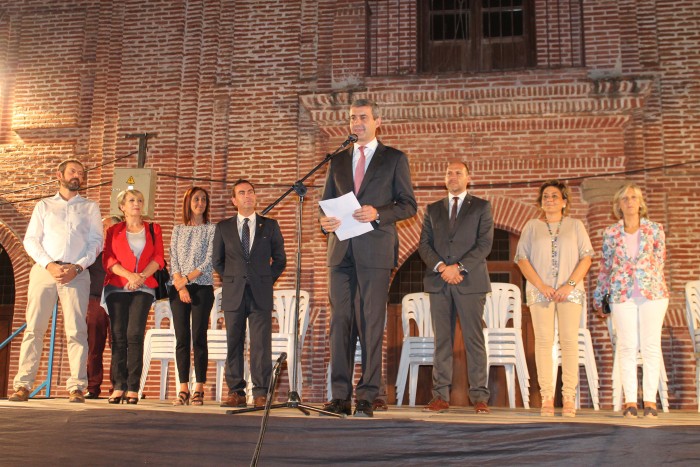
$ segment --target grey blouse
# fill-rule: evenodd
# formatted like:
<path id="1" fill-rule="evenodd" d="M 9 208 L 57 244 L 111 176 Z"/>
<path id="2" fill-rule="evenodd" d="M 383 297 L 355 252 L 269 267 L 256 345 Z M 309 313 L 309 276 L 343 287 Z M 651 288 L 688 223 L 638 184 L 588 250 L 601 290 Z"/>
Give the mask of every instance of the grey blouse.
<path id="1" fill-rule="evenodd" d="M 171 236 L 170 258 L 171 262 L 170 267 L 171 278 L 177 273 L 183 276 L 196 269 L 200 271 L 201 275 L 191 282 L 201 285 L 213 285 L 213 268 L 212 263 L 213 243 L 215 227 L 212 223 L 194 226 L 176 225 Z M 172 285 L 172 280 L 168 283 Z"/>
<path id="2" fill-rule="evenodd" d="M 557 233 L 558 223 L 550 224 L 548 229 L 547 223 L 541 219 L 533 219 L 527 222 L 520 237 L 514 260 L 516 263 L 523 259 L 527 259 L 545 284 L 549 285 L 556 289 L 567 282 L 570 276 L 582 258 L 589 256 L 593 256 L 594 252 L 588 235 L 581 220 L 563 217 L 558 235 Z M 528 281 L 526 285 L 526 299 L 528 306 L 536 303 L 549 301 L 537 288 Z M 583 281 L 579 281 L 575 288 L 568 297 L 567 301 L 579 304 L 583 303 L 584 294 Z"/>

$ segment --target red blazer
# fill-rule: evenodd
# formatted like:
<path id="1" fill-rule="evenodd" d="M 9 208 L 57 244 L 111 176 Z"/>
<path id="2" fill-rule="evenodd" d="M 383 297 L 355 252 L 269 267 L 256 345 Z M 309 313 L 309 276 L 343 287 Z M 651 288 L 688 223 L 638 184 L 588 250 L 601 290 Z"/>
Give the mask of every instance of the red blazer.
<path id="1" fill-rule="evenodd" d="M 129 271 L 142 272 L 151 261 L 156 261 L 162 269 L 165 263 L 161 228 L 158 224 L 153 223 L 155 242 L 152 238 L 148 222 L 144 222 L 146 242 L 137 266 L 136 258 L 131 250 L 127 239 L 125 222 L 118 223 L 109 228 L 106 235 L 102 261 L 106 273 L 104 285 L 111 285 L 121 288 L 125 287 L 128 282 L 126 278 L 114 274 L 111 269 L 115 264 L 120 264 Z M 146 280 L 144 285 L 154 289 L 158 284 L 154 277 L 150 276 Z"/>

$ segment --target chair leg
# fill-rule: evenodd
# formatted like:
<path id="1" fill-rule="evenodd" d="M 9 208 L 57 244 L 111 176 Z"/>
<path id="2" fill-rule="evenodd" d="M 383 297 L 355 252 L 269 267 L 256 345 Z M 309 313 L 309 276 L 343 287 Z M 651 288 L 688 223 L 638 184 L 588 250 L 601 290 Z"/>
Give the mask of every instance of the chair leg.
<path id="1" fill-rule="evenodd" d="M 508 394 L 509 404 L 510 408 L 516 408 L 515 401 L 515 364 L 506 364 L 504 366 L 506 374 L 506 378 Z"/>

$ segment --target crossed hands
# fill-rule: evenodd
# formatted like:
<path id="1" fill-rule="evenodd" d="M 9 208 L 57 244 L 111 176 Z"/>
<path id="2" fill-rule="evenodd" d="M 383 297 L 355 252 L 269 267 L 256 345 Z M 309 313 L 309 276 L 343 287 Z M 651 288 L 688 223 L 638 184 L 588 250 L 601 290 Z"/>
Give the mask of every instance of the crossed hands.
<path id="1" fill-rule="evenodd" d="M 459 270 L 459 266 L 456 264 L 448 266 L 444 266 L 441 271 L 439 271 L 442 279 L 449 284 L 454 285 L 458 284 L 464 280 L 464 277 Z"/>
<path id="2" fill-rule="evenodd" d="M 64 285 L 67 284 L 75 278 L 78 274 L 76 270 L 75 265 L 71 264 L 65 264 L 49 263 L 46 268 L 58 284 Z"/>

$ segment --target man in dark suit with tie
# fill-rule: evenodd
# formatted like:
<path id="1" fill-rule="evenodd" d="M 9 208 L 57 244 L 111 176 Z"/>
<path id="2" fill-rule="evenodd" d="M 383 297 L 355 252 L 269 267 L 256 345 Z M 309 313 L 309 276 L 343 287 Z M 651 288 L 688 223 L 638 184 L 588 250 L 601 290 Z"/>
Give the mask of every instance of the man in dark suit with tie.
<path id="1" fill-rule="evenodd" d="M 334 157 L 329 167 L 322 200 L 326 200 L 354 192 L 361 206 L 353 214 L 354 219 L 363 223 L 371 223 L 373 230 L 350 239 L 340 240 L 334 232 L 340 227 L 340 218 L 320 216 L 322 230 L 328 234 L 329 293 L 331 308 L 330 340 L 331 356 L 331 380 L 332 400 L 324 406 L 324 410 L 350 416 L 355 343 L 352 326 L 357 328 L 363 356 L 362 375 L 355 391 L 357 401 L 354 416 L 373 417 L 372 403 L 379 393 L 382 376 L 382 347 L 391 270 L 397 266 L 398 240 L 395 222 L 414 216 L 417 208 L 411 182 L 408 160 L 403 152 L 384 145 L 376 140 L 376 130 L 382 124 L 378 106 L 370 100 L 357 100 L 350 106 L 350 131 L 359 137 L 354 146 Z"/>
<path id="2" fill-rule="evenodd" d="M 460 320 L 468 364 L 469 396 L 477 414 L 488 414 L 487 360 L 482 323 L 485 296 L 491 289 L 486 260 L 492 248 L 493 234 L 493 220 L 490 202 L 468 194 L 467 187 L 470 180 L 468 167 L 462 162 L 450 162 L 447 169 L 445 180 L 449 193 L 448 197 L 428 205 L 425 215 L 419 246 L 419 254 L 428 267 L 424 281 L 424 290 L 429 293 L 432 322 L 435 338 L 435 348 L 433 366 L 433 398 L 424 410 L 432 412 L 443 412 L 448 410 L 453 366 L 453 346 L 456 318 Z"/>
<path id="3" fill-rule="evenodd" d="M 264 406 L 272 369 L 271 354 L 271 317 L 273 306 L 273 285 L 285 269 L 286 261 L 283 238 L 277 221 L 255 214 L 256 197 L 253 185 L 244 179 L 234 183 L 232 201 L 238 210 L 238 214 L 217 224 L 215 231 L 212 263 L 223 282 L 222 299 L 227 335 L 227 356 L 225 370 L 226 381 L 229 388 L 228 398 L 220 404 L 225 407 L 246 407 L 246 382 L 244 378 L 244 346 L 247 318 L 250 331 L 250 368 L 253 386 L 254 406 L 260 407 Z"/>

